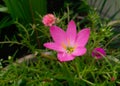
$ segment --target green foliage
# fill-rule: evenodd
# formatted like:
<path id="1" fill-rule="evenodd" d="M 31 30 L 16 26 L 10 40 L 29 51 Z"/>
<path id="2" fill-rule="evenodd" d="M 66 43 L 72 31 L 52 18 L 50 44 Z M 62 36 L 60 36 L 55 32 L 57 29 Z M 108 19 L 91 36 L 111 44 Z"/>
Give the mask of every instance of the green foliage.
<path id="1" fill-rule="evenodd" d="M 75 58 L 75 60 L 67 62 L 60 62 L 57 60 L 57 56 L 55 51 L 51 51 L 43 47 L 44 43 L 52 40 L 49 31 L 49 27 L 47 27 L 41 24 L 42 18 L 42 14 L 37 12 L 39 17 L 34 19 L 37 19 L 37 23 L 32 23 L 30 24 L 28 23 L 31 15 L 25 13 L 25 15 L 21 17 L 25 10 L 25 12 L 29 11 L 28 8 L 22 9 L 23 4 L 20 4 L 24 2 L 27 3 L 26 6 L 27 8 L 28 4 L 26 0 L 23 1 L 21 0 L 20 3 L 10 1 L 11 0 L 5 0 L 6 4 L 9 5 L 8 8 L 9 10 L 11 6 L 11 4 L 6 3 L 8 2 L 12 3 L 12 7 L 13 6 L 17 3 L 16 5 L 19 5 L 19 9 L 18 15 L 12 14 L 12 15 L 15 19 L 18 18 L 14 23 L 19 31 L 18 36 L 22 39 L 20 40 L 9 40 L 9 39 L 3 42 L 0 42 L 2 44 L 6 43 L 17 44 L 24 46 L 28 48 L 32 54 L 31 58 L 26 61 L 23 61 L 27 58 L 23 57 L 22 63 L 20 59 L 15 60 L 14 62 L 14 55 L 9 57 L 7 61 L 9 64 L 8 66 L 3 68 L 1 64 L 1 63 L 6 61 L 1 60 L 0 61 L 0 86 L 119 86 L 120 84 L 120 72 L 119 74 L 120 68 L 120 54 L 119 49 L 111 49 L 109 44 L 114 41 L 113 40 L 113 39 L 120 36 L 120 35 L 118 35 L 114 36 L 113 34 L 112 27 L 109 22 L 109 21 L 105 19 L 100 17 L 100 14 L 90 7 L 91 8 L 88 8 L 88 4 L 84 1 L 81 2 L 85 3 L 76 10 L 82 13 L 84 10 L 85 14 L 80 16 L 78 12 L 74 13 L 75 12 L 68 7 L 72 5 L 68 5 L 67 10 L 67 12 L 63 12 L 63 15 L 58 15 L 59 13 L 55 14 L 58 19 L 56 25 L 66 30 L 67 26 L 67 23 L 72 19 L 76 20 L 77 29 L 78 31 L 85 27 L 89 27 L 91 31 L 90 37 L 87 46 L 87 53 L 83 56 L 79 56 Z M 93 57 L 91 55 L 92 50 L 97 47 L 103 47 L 106 51 L 107 55 L 104 57 L 100 59 L 96 59 Z M 36 0 L 32 1 L 31 0 L 32 6 L 36 6 L 37 5 L 33 2 Z M 26 25 L 20 22 L 22 21 L 27 21 Z M 102 4 L 103 7 L 105 3 L 105 0 Z M 7 21 L 5 18 L 6 21 L 2 21 L 2 24 Z M 15 9 L 14 7 L 16 13 L 18 10 Z M 26 20 L 27 18 L 29 16 L 28 20 Z M 86 8 L 85 12 L 84 8 Z M 19 18 L 21 19 L 19 22 Z M 43 11 L 42 9 L 40 12 Z M 10 11 L 11 12 L 14 10 Z"/>
<path id="2" fill-rule="evenodd" d="M 30 51 L 34 48 L 30 46 L 33 45 L 35 47 L 39 47 L 40 44 L 38 36 L 38 31 L 36 26 L 39 22 L 40 25 L 42 23 L 37 20 L 37 19 L 41 18 L 38 16 L 41 15 L 41 16 L 45 14 L 47 10 L 47 5 L 45 4 L 47 4 L 46 0 L 18 0 L 20 1 L 16 0 L 13 1 L 9 0 L 4 0 L 4 2 L 6 6 L 6 7 L 1 5 L 1 9 L 0 11 L 5 12 L 9 13 L 10 15 L 10 17 L 9 15 L 7 19 L 6 15 L 4 19 L 0 21 L 0 34 L 2 29 L 4 31 L 2 28 L 9 26 L 13 24 L 17 26 L 16 29 L 17 32 L 18 30 L 18 34 L 14 37 L 17 39 L 11 38 L 5 36 L 3 40 L 5 40 L 4 42 L 0 42 L 0 44 L 4 44 L 5 43 L 10 44 L 10 43 L 14 45 L 15 44 L 20 44 L 22 48 L 23 47 L 25 46 L 31 49 L 30 50 Z M 14 40 L 9 40 L 12 39 Z M 37 46 L 36 44 L 37 41 Z M 11 18 L 12 16 L 12 20 Z M 34 29 L 33 27 L 34 25 Z M 13 35 L 12 33 L 11 35 Z M 30 40 L 30 44 L 29 42 Z M 21 43 L 19 43 L 20 41 Z M 7 9 L 4 9 L 5 8 Z M 7 41 L 6 39 L 7 38 Z M 30 39 L 31 38 L 33 39 Z"/>
<path id="3" fill-rule="evenodd" d="M 36 22 L 36 18 L 38 18 L 37 13 L 43 15 L 45 14 L 47 10 L 46 7 L 46 0 L 18 0 L 20 1 L 16 0 L 13 1 L 9 0 L 4 0 L 5 3 L 8 9 L 8 11 L 11 15 L 14 20 L 18 19 L 20 22 L 21 23 L 26 24 L 31 23 L 35 23 Z"/>
<path id="4" fill-rule="evenodd" d="M 0 12 L 6 12 L 4 13 L 8 12 L 8 11 L 7 7 L 6 7 L 2 5 L 0 5 Z"/>
<path id="5" fill-rule="evenodd" d="M 115 85 L 119 85 L 119 76 L 120 64 L 114 65 L 109 62 L 109 60 L 102 59 L 98 61 L 87 55 L 86 55 L 82 57 L 78 57 L 73 61 L 69 62 L 61 63 L 55 60 L 51 60 L 38 55 L 36 59 L 38 60 L 34 62 L 29 62 L 29 64 L 26 64 L 26 62 L 23 62 L 20 66 L 20 64 L 13 65 L 12 63 L 6 70 L 2 70 L 0 73 L 0 81 L 1 81 L 0 85 L 3 86 L 19 86 L 23 85 L 28 86 L 39 86 L 37 85 L 44 86 L 48 85 L 53 86 L 57 86 L 55 85 L 62 86 L 66 85 L 69 86 L 89 86 L 87 85 L 95 86 L 99 86 L 100 84 L 104 86 L 112 84 L 112 86 Z M 111 80 L 114 76 L 115 80 L 116 81 L 111 81 Z M 53 55 L 53 56 L 49 58 L 55 58 L 57 57 Z"/>
<path id="6" fill-rule="evenodd" d="M 14 23 L 14 22 L 9 19 L 9 17 L 7 17 L 3 18 L 0 22 L 0 31 L 1 33 L 1 29 L 6 27 L 9 26 Z"/>

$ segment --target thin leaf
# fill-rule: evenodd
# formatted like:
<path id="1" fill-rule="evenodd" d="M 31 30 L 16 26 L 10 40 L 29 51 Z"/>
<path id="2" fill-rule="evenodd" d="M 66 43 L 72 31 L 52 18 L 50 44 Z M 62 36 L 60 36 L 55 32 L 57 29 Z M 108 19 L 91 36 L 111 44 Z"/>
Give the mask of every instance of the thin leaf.
<path id="1" fill-rule="evenodd" d="M 9 12 L 14 20 L 18 19 L 20 23 L 26 24 L 31 23 L 33 23 L 34 22 L 35 24 L 35 19 L 40 17 L 36 16 L 36 13 L 40 13 L 38 14 L 42 15 L 46 13 L 47 6 L 46 8 L 46 0 L 18 0 L 20 1 L 16 0 L 11 0 L 13 1 L 9 0 L 4 0 L 5 3 L 7 7 Z"/>
<path id="2" fill-rule="evenodd" d="M 14 23 L 13 22 L 11 19 L 10 21 L 8 17 L 6 17 L 4 18 L 0 21 L 0 31 L 3 27 L 4 28 Z"/>
<path id="3" fill-rule="evenodd" d="M 104 0 L 102 4 L 100 10 L 100 12 L 101 14 L 105 6 L 107 0 Z"/>
<path id="4" fill-rule="evenodd" d="M 117 9 L 119 10 L 115 12 L 110 18 L 110 20 L 114 19 L 116 16 L 120 11 L 120 9 Z"/>
<path id="5" fill-rule="evenodd" d="M 8 12 L 8 8 L 2 5 L 0 5 L 0 12 L 4 12 L 7 13 Z"/>
<path id="6" fill-rule="evenodd" d="M 104 17 L 107 16 L 112 6 L 110 5 L 109 7 L 104 14 Z"/>

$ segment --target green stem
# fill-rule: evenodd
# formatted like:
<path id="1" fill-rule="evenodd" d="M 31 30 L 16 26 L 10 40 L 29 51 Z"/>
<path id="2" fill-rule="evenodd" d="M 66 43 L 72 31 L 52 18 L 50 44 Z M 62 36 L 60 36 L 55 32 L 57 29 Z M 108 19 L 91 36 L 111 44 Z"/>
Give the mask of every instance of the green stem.
<path id="1" fill-rule="evenodd" d="M 68 67 L 65 61 L 64 64 L 64 65 L 67 72 L 68 76 L 71 76 L 72 77 Z"/>
<path id="2" fill-rule="evenodd" d="M 79 72 L 79 70 L 77 64 L 78 63 L 73 63 L 75 64 L 75 68 L 79 78 L 80 80 L 82 77 Z"/>
<path id="3" fill-rule="evenodd" d="M 19 25 L 17 26 L 19 26 L 25 31 L 27 39 L 30 40 L 29 34 L 26 28 L 21 24 L 17 22 L 14 22 Z"/>
<path id="4" fill-rule="evenodd" d="M 70 77 L 66 80 L 68 80 L 69 86 L 74 86 L 73 79 L 74 78 L 71 73 L 69 68 L 68 67 L 68 66 L 65 61 L 64 64 L 65 68 L 64 69 L 66 72 L 67 77 Z"/>
<path id="5" fill-rule="evenodd" d="M 108 59 L 102 54 L 98 52 L 96 53 L 98 53 L 103 57 L 110 67 L 112 70 L 112 66 Z"/>
<path id="6" fill-rule="evenodd" d="M 67 13 L 68 17 L 67 15 L 68 19 L 68 23 L 70 19 L 70 16 L 69 5 L 67 7 L 67 11 L 68 15 Z"/>
<path id="7" fill-rule="evenodd" d="M 26 46 L 24 44 L 14 41 L 2 41 L 4 42 L 0 42 L 0 44 L 10 44 L 8 43 L 15 44 L 22 45 Z"/>
<path id="8" fill-rule="evenodd" d="M 95 84 L 87 80 L 82 78 L 83 81 L 93 86 L 95 86 Z"/>
<path id="9" fill-rule="evenodd" d="M 33 25 L 32 28 L 35 32 L 36 39 L 38 47 L 39 49 L 40 47 L 40 40 L 38 38 L 38 32 L 36 28 L 36 24 L 35 26 L 36 22 L 34 16 L 34 11 L 33 13 L 32 7 L 31 0 L 29 2 L 30 10 L 32 18 Z"/>

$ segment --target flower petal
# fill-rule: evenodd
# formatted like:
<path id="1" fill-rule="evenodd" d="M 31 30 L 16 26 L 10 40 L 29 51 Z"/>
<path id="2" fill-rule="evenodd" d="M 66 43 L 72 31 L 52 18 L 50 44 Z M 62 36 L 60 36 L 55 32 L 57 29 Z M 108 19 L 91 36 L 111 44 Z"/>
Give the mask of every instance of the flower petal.
<path id="1" fill-rule="evenodd" d="M 76 25 L 74 21 L 72 20 L 71 20 L 68 25 L 67 31 L 66 32 L 67 36 L 67 40 L 71 42 L 70 43 L 74 44 L 76 37 L 77 33 L 76 29 Z"/>
<path id="2" fill-rule="evenodd" d="M 75 57 L 70 54 L 68 54 L 64 52 L 59 52 L 57 55 L 59 61 L 63 62 L 68 61 L 70 61 L 74 59 Z"/>
<path id="3" fill-rule="evenodd" d="M 82 47 L 84 48 L 79 47 L 77 48 L 76 48 L 74 52 L 71 54 L 74 56 L 81 56 L 85 54 L 87 50 L 85 49 L 87 48 Z"/>
<path id="4" fill-rule="evenodd" d="M 57 51 L 62 52 L 64 52 L 64 48 L 63 48 L 58 44 L 51 42 L 47 43 L 44 43 L 44 47 Z"/>
<path id="5" fill-rule="evenodd" d="M 90 34 L 90 29 L 86 28 L 84 29 L 83 29 L 78 33 L 76 43 L 79 45 L 77 46 L 84 47 L 88 41 Z"/>
<path id="6" fill-rule="evenodd" d="M 66 40 L 66 35 L 65 31 L 60 28 L 56 26 L 51 26 L 50 29 L 50 33 L 54 41 L 57 43 L 65 42 Z"/>

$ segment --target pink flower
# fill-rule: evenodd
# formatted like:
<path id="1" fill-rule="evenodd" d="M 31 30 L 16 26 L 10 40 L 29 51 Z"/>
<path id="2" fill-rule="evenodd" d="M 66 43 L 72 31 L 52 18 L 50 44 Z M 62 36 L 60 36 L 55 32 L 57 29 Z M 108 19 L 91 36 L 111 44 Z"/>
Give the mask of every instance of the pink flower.
<path id="1" fill-rule="evenodd" d="M 56 26 L 51 26 L 50 29 L 50 33 L 54 41 L 54 42 L 45 43 L 44 46 L 47 48 L 54 50 L 58 52 L 57 56 L 59 61 L 61 61 L 61 62 L 73 60 L 75 57 L 76 56 L 81 56 L 85 54 L 86 52 L 86 50 L 85 45 L 87 44 L 90 33 L 90 29 L 86 28 L 82 30 L 77 34 L 76 27 L 76 26 L 73 20 L 71 20 L 68 25 L 67 31 L 66 32 L 60 28 Z"/>
<path id="2" fill-rule="evenodd" d="M 97 58 L 98 59 L 99 59 L 106 55 L 106 53 L 104 49 L 102 48 L 94 48 L 92 52 L 92 56 Z"/>
<path id="3" fill-rule="evenodd" d="M 52 14 L 48 14 L 44 16 L 42 21 L 45 26 L 53 26 L 51 25 L 55 24 L 56 20 L 56 17 Z"/>

